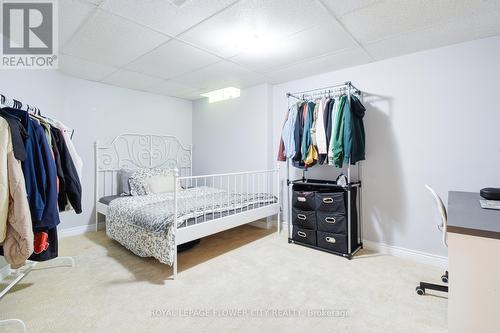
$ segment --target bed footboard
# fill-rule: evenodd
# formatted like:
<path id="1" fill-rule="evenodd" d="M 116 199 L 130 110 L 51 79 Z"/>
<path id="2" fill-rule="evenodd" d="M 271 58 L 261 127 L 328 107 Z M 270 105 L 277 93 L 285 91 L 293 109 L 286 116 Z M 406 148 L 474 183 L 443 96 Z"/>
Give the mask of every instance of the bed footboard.
<path id="1" fill-rule="evenodd" d="M 280 197 L 279 164 L 276 169 L 248 172 L 218 174 L 198 176 L 180 176 L 176 170 L 174 200 L 175 200 L 174 211 L 175 241 L 178 245 L 229 229 L 265 218 L 276 215 L 278 232 L 280 232 Z M 213 189 L 213 194 L 205 196 L 199 213 L 192 218 L 179 223 L 178 218 L 179 202 L 178 197 L 179 189 L 196 188 L 203 187 Z M 177 275 L 177 252 L 174 261 L 174 279 Z M 221 202 L 221 197 L 217 195 L 218 191 L 224 193 L 223 200 L 228 202 Z"/>

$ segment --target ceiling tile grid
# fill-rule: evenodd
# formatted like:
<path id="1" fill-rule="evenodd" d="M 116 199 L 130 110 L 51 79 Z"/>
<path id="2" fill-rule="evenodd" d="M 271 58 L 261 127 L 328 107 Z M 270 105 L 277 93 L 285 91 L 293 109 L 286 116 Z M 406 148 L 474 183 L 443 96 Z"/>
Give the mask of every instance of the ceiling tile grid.
<path id="1" fill-rule="evenodd" d="M 265 82 L 276 83 L 427 49 L 500 34 L 500 0 L 348 0 L 187 0 L 179 5 L 169 0 L 65 0 L 59 2 L 59 32 L 61 49 L 60 70 L 69 75 L 119 86 L 189 99 L 200 98 L 200 93 L 230 85 L 242 88 Z"/>
<path id="2" fill-rule="evenodd" d="M 351 48 L 353 49 L 344 50 L 321 56 L 294 64 L 267 74 L 270 79 L 269 83 L 276 84 L 302 78 L 313 75 L 320 74 L 366 63 L 370 61 L 370 60 L 364 52 L 358 48 Z"/>
<path id="3" fill-rule="evenodd" d="M 100 81 L 109 75 L 117 71 L 117 68 L 111 66 L 103 65 L 88 61 L 84 59 L 79 58 L 68 55 L 62 54 L 59 58 L 59 69 L 65 73 L 74 76 L 93 81 Z"/>
<path id="4" fill-rule="evenodd" d="M 275 43 L 293 34 L 329 20 L 327 13 L 321 9 L 315 0 L 296 0 L 280 1 L 258 0 L 242 0 L 219 14 L 205 21 L 178 37 L 182 39 L 211 51 L 225 58 L 231 57 L 246 50 L 258 47 L 261 38 L 268 43 Z"/>
<path id="5" fill-rule="evenodd" d="M 100 10 L 96 12 L 67 44 L 63 46 L 63 53 L 83 58 L 92 61 L 103 64 L 113 65 L 119 67 L 127 64 L 150 50 L 169 40 L 166 36 L 116 16 L 112 15 Z"/>
<path id="6" fill-rule="evenodd" d="M 246 87 L 266 82 L 267 78 L 264 76 L 248 70 L 236 64 L 224 60 L 214 64 L 203 68 L 185 75 L 175 78 L 175 81 L 189 86 L 196 87 L 202 90 L 211 90 L 233 85 L 238 85 L 235 87 Z"/>
<path id="7" fill-rule="evenodd" d="M 269 50 L 250 50 L 242 53 L 230 59 L 231 60 L 249 69 L 264 73 L 282 67 L 307 59 L 341 50 L 355 47 L 355 45 L 346 33 L 334 22 L 329 22 L 297 33 L 272 45 Z"/>
<path id="8" fill-rule="evenodd" d="M 60 45 L 65 45 L 70 39 L 77 31 L 89 16 L 96 10 L 96 6 L 90 3 L 79 0 L 67 0 L 58 2 L 59 19 L 58 23 L 60 27 L 59 32 L 59 41 Z"/>
<path id="9" fill-rule="evenodd" d="M 214 56 L 208 53 L 181 42 L 175 40 L 171 40 L 150 52 L 144 55 L 124 67 L 135 71 L 154 76 L 158 76 L 165 79 L 169 79 L 184 74 L 220 61 L 220 58 Z"/>
<path id="10" fill-rule="evenodd" d="M 206 19 L 236 2 L 238 0 L 186 0 L 184 5 L 178 6 L 167 0 L 107 0 L 102 3 L 101 8 L 121 16 L 145 25 L 171 36 L 175 36 Z"/>

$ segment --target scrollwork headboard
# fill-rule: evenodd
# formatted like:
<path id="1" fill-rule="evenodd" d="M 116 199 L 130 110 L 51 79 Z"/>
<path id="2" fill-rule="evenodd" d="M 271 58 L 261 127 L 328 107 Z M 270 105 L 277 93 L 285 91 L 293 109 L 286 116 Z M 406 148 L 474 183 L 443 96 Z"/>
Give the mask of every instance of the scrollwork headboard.
<path id="1" fill-rule="evenodd" d="M 180 176 L 192 176 L 192 146 L 184 146 L 177 137 L 165 135 L 143 134 L 121 134 L 114 138 L 109 145 L 100 145 L 99 142 L 95 142 L 96 198 L 98 200 L 102 196 L 117 194 L 117 172 L 122 169 L 161 168 L 178 169 Z"/>

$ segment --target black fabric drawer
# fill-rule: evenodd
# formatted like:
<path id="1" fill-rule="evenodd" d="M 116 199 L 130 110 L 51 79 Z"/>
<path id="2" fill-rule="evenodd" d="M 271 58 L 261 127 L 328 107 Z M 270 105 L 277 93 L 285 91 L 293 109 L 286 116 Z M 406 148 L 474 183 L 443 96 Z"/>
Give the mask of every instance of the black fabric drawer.
<path id="1" fill-rule="evenodd" d="M 347 253 L 347 236 L 344 234 L 337 234 L 326 232 L 321 231 L 317 231 L 317 243 L 318 247 L 332 251 L 343 253 Z"/>
<path id="2" fill-rule="evenodd" d="M 326 193 L 318 192 L 315 196 L 315 206 L 318 211 L 327 212 L 336 212 L 340 214 L 345 214 L 346 210 L 345 206 L 344 195 L 345 192 L 330 192 Z"/>
<path id="3" fill-rule="evenodd" d="M 298 226 L 293 226 L 292 235 L 292 239 L 296 241 L 312 245 L 316 245 L 317 244 L 316 239 L 316 231 L 314 230 L 305 229 L 297 227 Z"/>
<path id="4" fill-rule="evenodd" d="M 292 203 L 293 207 L 302 210 L 315 210 L 315 192 L 313 191 L 293 191 L 292 199 Z"/>
<path id="5" fill-rule="evenodd" d="M 316 217 L 316 212 L 314 211 L 305 211 L 294 208 L 292 210 L 292 223 L 302 228 L 316 230 L 317 228 Z"/>
<path id="6" fill-rule="evenodd" d="M 317 212 L 316 223 L 317 221 L 317 229 L 321 231 L 333 233 L 338 234 L 347 234 L 347 219 L 346 215 L 342 214 L 325 212 Z"/>

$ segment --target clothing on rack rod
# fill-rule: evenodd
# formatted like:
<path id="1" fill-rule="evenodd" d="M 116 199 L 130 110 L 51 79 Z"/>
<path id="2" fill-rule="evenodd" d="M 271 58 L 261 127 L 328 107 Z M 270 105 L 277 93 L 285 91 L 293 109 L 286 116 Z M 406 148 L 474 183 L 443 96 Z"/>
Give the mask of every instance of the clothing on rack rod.
<path id="1" fill-rule="evenodd" d="M 335 112 L 334 123 L 332 127 L 332 134 L 330 144 L 330 152 L 329 165 L 332 165 L 336 167 L 341 168 L 343 164 L 344 156 L 344 140 L 345 120 L 344 113 L 350 111 L 346 110 L 346 105 L 348 108 L 348 103 L 346 103 L 347 96 L 344 95 L 339 98 Z"/>
<path id="2" fill-rule="evenodd" d="M 346 163 L 354 164 L 365 159 L 365 136 L 363 118 L 366 110 L 358 98 L 352 94 L 350 98 L 345 94 L 331 96 L 329 92 L 315 100 L 302 99 L 290 106 L 286 115 L 281 135 L 278 160 L 283 161 L 290 158 L 294 167 L 305 169 L 316 164 L 326 164 L 341 168 Z"/>
<path id="3" fill-rule="evenodd" d="M 27 107 L 26 110 L 36 110 L 39 114 L 32 114 L 22 109 L 22 103 L 16 101 L 12 106 L 0 109 L 0 125 L 7 126 L 9 135 L 5 136 L 6 131 L 2 131 L 0 139 L 0 152 L 0 171 L 10 155 L 7 147 L 12 147 L 12 155 L 19 168 L 19 173 L 8 171 L 8 182 L 4 182 L 5 175 L 0 173 L 3 178 L 0 188 L 0 253 L 13 268 L 22 266 L 28 258 L 35 261 L 43 261 L 58 257 L 57 226 L 60 222 L 59 212 L 72 207 L 78 215 L 81 211 L 81 199 L 82 191 L 80 182 L 82 163 L 70 139 L 70 131 L 62 122 L 41 116 L 38 109 Z M 6 189 L 3 185 L 8 183 L 22 184 L 23 195 L 19 195 L 19 189 L 14 187 Z M 5 197 L 15 195 L 15 200 L 7 200 L 7 225 L 3 215 L 5 203 Z M 6 229 L 4 240 L 2 236 L 2 229 Z M 28 229 L 20 228 L 27 225 Z M 21 177 L 22 183 L 17 179 Z M 23 211 L 27 216 L 22 215 Z"/>
<path id="4" fill-rule="evenodd" d="M 284 161 L 286 161 L 286 158 L 293 158 L 296 152 L 295 145 L 295 124 L 297 120 L 297 115 L 299 108 L 298 104 L 294 103 L 290 108 L 288 112 L 287 118 L 283 126 L 281 139 L 284 144 L 284 157 L 285 157 Z"/>
<path id="5" fill-rule="evenodd" d="M 303 159 L 304 165 L 308 166 L 306 162 L 312 141 L 311 134 L 311 130 L 313 119 L 315 104 L 314 102 L 307 102 L 305 107 L 303 116 L 304 118 L 304 125 L 302 141 L 301 148 L 301 154 Z M 309 163 L 313 163 L 310 161 L 309 159 Z"/>
<path id="6" fill-rule="evenodd" d="M 351 156 L 350 161 L 352 165 L 360 161 L 365 160 L 365 133 L 363 119 L 366 109 L 360 101 L 356 96 L 352 96 L 351 99 L 352 125 L 352 145 L 350 155 Z"/>
<path id="7" fill-rule="evenodd" d="M 27 139 L 28 135 L 26 130 L 22 124 L 20 119 L 0 109 L 0 117 L 4 118 L 8 122 L 10 129 L 11 136 L 13 148 L 16 159 L 22 162 L 26 159 L 26 150 L 24 146 L 24 141 Z"/>
<path id="8" fill-rule="evenodd" d="M 303 116 L 304 108 L 307 108 L 307 103 L 301 103 L 298 107 L 294 129 L 294 134 L 293 138 L 294 138 L 295 153 L 292 159 L 293 165 L 298 168 L 305 168 L 302 160 L 301 148 L 303 133 L 304 121 Z"/>
<path id="9" fill-rule="evenodd" d="M 0 243 L 2 246 L 2 253 L 12 268 L 18 268 L 22 266 L 33 251 L 34 244 L 34 240 L 31 217 L 29 208 L 21 163 L 16 159 L 14 155 L 9 125 L 5 119 L 0 116 L 0 222 Z"/>
<path id="10" fill-rule="evenodd" d="M 319 158 L 319 163 L 322 164 L 327 164 L 328 162 L 328 155 L 332 130 L 332 110 L 334 109 L 335 101 L 333 98 L 327 100 L 327 102 L 325 107 L 324 116 L 325 136 L 326 152 L 322 153 L 320 153 Z"/>

